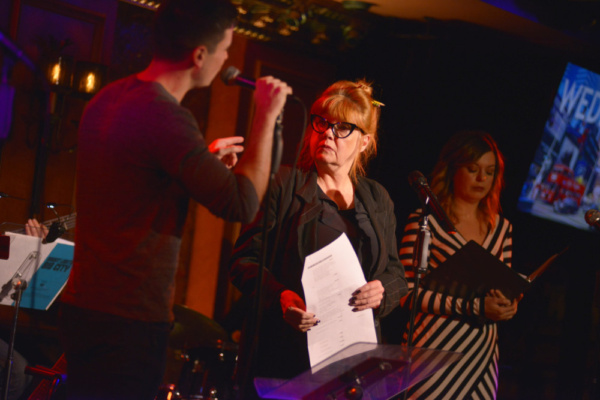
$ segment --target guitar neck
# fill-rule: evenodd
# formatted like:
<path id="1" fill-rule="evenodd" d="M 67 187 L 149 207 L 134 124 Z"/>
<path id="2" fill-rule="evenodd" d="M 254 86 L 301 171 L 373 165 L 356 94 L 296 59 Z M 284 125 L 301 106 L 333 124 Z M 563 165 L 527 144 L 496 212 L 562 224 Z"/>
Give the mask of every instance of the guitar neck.
<path id="1" fill-rule="evenodd" d="M 62 218 L 56 218 L 49 220 L 43 222 L 42 224 L 48 228 L 55 222 L 60 222 L 64 226 L 67 231 L 75 227 L 76 221 L 76 217 L 77 213 L 72 213 Z M 17 230 L 12 230 L 12 232 L 21 234 L 25 234 L 25 228 L 21 228 Z"/>

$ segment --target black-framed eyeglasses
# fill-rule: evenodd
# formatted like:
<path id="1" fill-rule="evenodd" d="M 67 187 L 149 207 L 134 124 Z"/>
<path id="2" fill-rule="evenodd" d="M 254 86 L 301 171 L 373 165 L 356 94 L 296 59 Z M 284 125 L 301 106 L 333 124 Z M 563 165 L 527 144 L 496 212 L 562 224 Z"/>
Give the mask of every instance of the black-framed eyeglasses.
<path id="1" fill-rule="evenodd" d="M 315 131 L 321 134 L 325 133 L 330 127 L 334 135 L 337 137 L 342 139 L 347 137 L 351 134 L 357 129 L 360 130 L 357 125 L 347 122 L 343 122 L 331 123 L 321 116 L 312 113 L 310 117 L 311 121 L 311 125 L 314 130 Z"/>

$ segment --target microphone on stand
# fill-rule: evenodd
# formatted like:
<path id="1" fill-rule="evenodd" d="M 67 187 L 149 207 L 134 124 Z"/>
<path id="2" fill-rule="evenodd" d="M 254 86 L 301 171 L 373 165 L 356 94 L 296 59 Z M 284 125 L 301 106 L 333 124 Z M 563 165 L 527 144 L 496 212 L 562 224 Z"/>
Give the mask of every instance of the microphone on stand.
<path id="1" fill-rule="evenodd" d="M 600 230 L 600 211 L 593 209 L 589 209 L 585 214 L 585 220 L 590 226 Z"/>
<path id="2" fill-rule="evenodd" d="M 419 171 L 414 171 L 409 174 L 409 183 L 414 190 L 416 191 L 419 198 L 422 203 L 427 205 L 440 224 L 441 227 L 448 233 L 453 234 L 457 232 L 457 231 L 447 214 L 439 202 L 429 186 L 426 177 Z"/>

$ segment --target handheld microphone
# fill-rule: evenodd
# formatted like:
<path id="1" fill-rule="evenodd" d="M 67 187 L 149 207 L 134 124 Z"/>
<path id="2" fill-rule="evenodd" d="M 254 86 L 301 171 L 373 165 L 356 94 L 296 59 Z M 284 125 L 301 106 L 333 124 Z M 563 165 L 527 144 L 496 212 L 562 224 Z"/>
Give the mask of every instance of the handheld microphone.
<path id="1" fill-rule="evenodd" d="M 256 89 L 256 80 L 242 76 L 240 72 L 235 66 L 230 66 L 221 72 L 221 78 L 224 83 L 229 86 L 236 85 L 240 86 L 254 90 Z M 298 97 L 294 95 L 288 95 L 287 98 L 295 101 L 299 103 L 304 107 L 302 100 Z"/>
<path id="2" fill-rule="evenodd" d="M 448 233 L 453 234 L 457 232 L 455 227 L 435 196 L 428 184 L 427 180 L 423 174 L 419 171 L 414 171 L 409 174 L 409 183 L 416 192 L 421 202 L 425 205 L 427 205 L 440 224 L 441 227 Z"/>
<path id="3" fill-rule="evenodd" d="M 222 81 L 227 85 L 237 85 L 245 87 L 253 90 L 256 88 L 256 84 L 255 80 L 241 76 L 241 72 L 237 68 L 233 66 L 229 66 L 229 67 L 222 71 L 221 76 Z"/>
<path id="4" fill-rule="evenodd" d="M 589 209 L 585 214 L 585 220 L 591 227 L 595 227 L 596 229 L 600 229 L 600 211 L 593 209 Z"/>

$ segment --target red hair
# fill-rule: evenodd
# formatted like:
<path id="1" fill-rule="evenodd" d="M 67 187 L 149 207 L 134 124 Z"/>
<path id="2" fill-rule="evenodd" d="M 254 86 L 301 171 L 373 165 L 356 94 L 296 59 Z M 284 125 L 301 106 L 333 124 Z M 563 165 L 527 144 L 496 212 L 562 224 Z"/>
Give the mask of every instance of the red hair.
<path id="1" fill-rule="evenodd" d="M 311 114 L 324 115 L 340 121 L 346 121 L 358 126 L 357 133 L 371 136 L 366 149 L 358 154 L 350 171 L 350 177 L 355 182 L 357 175 L 365 175 L 367 162 L 377 154 L 377 135 L 380 107 L 374 105 L 372 95 L 372 85 L 363 80 L 359 80 L 355 82 L 347 81 L 338 81 L 327 88 L 311 107 Z M 298 163 L 299 168 L 307 171 L 315 164 L 310 152 L 310 135 L 306 133 Z M 307 133 L 313 129 L 309 125 Z"/>

